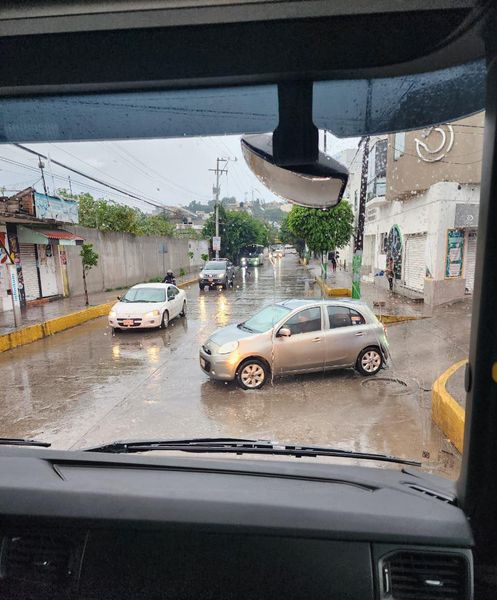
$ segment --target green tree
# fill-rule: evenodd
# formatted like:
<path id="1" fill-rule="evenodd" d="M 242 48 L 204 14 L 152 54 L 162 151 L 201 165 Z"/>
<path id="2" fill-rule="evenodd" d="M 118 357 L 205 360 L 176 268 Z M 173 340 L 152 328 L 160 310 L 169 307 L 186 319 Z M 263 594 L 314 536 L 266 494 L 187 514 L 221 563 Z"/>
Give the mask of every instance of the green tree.
<path id="1" fill-rule="evenodd" d="M 175 228 L 166 214 L 147 214 L 137 209 L 126 205 L 122 205 L 103 199 L 95 200 L 90 193 L 72 194 L 62 189 L 57 191 L 61 196 L 75 198 L 79 203 L 79 224 L 85 227 L 97 229 L 104 231 L 119 231 L 146 236 L 173 236 Z"/>
<path id="2" fill-rule="evenodd" d="M 98 262 L 99 255 L 93 250 L 93 244 L 82 244 L 80 254 L 82 260 L 84 292 L 85 296 L 85 304 L 89 305 L 86 276 L 87 272 L 91 270 L 92 267 L 97 266 Z"/>
<path id="3" fill-rule="evenodd" d="M 269 244 L 269 226 L 243 211 L 231 211 L 226 209 L 220 204 L 219 211 L 219 229 L 221 240 L 221 254 L 228 257 L 235 262 L 238 258 L 239 251 L 242 246 L 253 243 L 265 245 Z M 207 238 L 212 238 L 215 233 L 215 216 L 211 214 L 203 229 L 203 235 Z"/>
<path id="4" fill-rule="evenodd" d="M 294 206 L 288 216 L 288 227 L 291 233 L 304 239 L 310 251 L 321 255 L 323 271 L 326 271 L 323 253 L 344 247 L 349 243 L 353 230 L 353 224 L 354 216 L 350 205 L 346 200 L 342 200 L 336 207 L 326 210 Z"/>
<path id="5" fill-rule="evenodd" d="M 300 256 L 302 256 L 304 249 L 305 245 L 305 241 L 300 234 L 298 235 L 295 234 L 290 230 L 288 222 L 289 218 L 289 215 L 286 215 L 281 224 L 279 232 L 279 238 L 282 243 L 292 245 L 296 249 Z"/>

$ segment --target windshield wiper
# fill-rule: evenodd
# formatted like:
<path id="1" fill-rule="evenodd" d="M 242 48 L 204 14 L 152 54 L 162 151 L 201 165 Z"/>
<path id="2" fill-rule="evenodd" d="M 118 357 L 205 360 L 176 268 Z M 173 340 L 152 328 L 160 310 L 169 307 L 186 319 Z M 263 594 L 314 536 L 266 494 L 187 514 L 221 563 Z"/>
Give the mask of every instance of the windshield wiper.
<path id="1" fill-rule="evenodd" d="M 180 451 L 198 453 L 221 453 L 248 454 L 283 455 L 299 457 L 314 457 L 323 456 L 381 461 L 404 464 L 414 466 L 421 466 L 421 462 L 382 454 L 353 451 L 323 446 L 292 444 L 283 444 L 266 440 L 256 440 L 240 438 L 193 438 L 189 439 L 168 440 L 118 441 L 108 444 L 85 449 L 90 452 L 127 453 L 132 453 L 152 451 Z"/>
<path id="2" fill-rule="evenodd" d="M 26 446 L 50 447 L 52 443 L 35 440 L 18 438 L 6 438 L 0 437 L 0 445 Z"/>
<path id="3" fill-rule="evenodd" d="M 245 323 L 240 323 L 236 326 L 240 329 L 242 329 L 249 332 L 253 333 L 257 332 L 244 324 Z"/>

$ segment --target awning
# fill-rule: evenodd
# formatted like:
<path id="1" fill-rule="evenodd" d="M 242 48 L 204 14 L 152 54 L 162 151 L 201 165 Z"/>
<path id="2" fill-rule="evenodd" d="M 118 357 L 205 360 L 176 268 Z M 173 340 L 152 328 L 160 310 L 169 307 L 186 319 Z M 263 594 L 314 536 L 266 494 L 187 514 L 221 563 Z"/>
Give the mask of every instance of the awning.
<path id="1" fill-rule="evenodd" d="M 50 240 L 57 241 L 60 245 L 65 246 L 71 246 L 80 245 L 84 242 L 84 238 L 63 229 L 38 229 L 39 232 Z"/>
<path id="2" fill-rule="evenodd" d="M 60 245 L 80 245 L 85 241 L 82 237 L 62 229 L 47 230 L 47 229 L 30 228 L 18 225 L 17 228 L 17 232 L 19 243 L 45 244 L 52 243 L 56 243 Z"/>

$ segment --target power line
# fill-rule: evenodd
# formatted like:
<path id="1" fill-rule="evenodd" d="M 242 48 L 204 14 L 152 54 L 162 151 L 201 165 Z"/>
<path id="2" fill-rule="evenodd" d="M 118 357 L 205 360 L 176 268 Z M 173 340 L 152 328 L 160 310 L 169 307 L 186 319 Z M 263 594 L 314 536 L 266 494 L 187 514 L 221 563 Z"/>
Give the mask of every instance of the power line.
<path id="1" fill-rule="evenodd" d="M 170 180 L 160 173 L 154 169 L 149 165 L 147 165 L 142 161 L 117 144 L 114 146 L 119 150 L 124 153 L 136 162 L 144 167 L 161 179 L 168 185 L 172 187 L 196 197 L 208 198 L 208 196 L 197 193 L 185 187 Z M 150 176 L 150 174 L 147 175 Z M 146 173 L 142 170 L 146 174 Z"/>
<path id="2" fill-rule="evenodd" d="M 39 173 L 39 169 L 27 164 L 0 156 L 0 161 L 2 161 L 38 174 Z M 103 192 L 105 188 L 97 187 L 77 179 L 72 179 L 72 182 L 77 184 L 78 186 L 91 191 L 101 193 Z M 60 181 L 66 182 L 66 177 L 58 174 L 54 174 L 55 179 L 62 180 Z M 31 184 L 33 186 L 41 180 L 39 177 L 35 182 Z M 123 203 L 124 199 L 117 196 Z M 114 202 L 112 199 L 108 198 L 110 202 Z"/>
<path id="3" fill-rule="evenodd" d="M 61 167 L 66 169 L 107 188 L 112 189 L 125 196 L 138 200 L 155 207 L 168 210 L 172 212 L 174 211 L 171 207 L 151 201 L 132 193 L 126 191 L 106 182 L 86 174 L 65 164 L 55 160 L 51 162 Z M 15 143 L 13 145 L 31 154 L 48 160 L 46 156 L 27 147 L 21 144 Z"/>
<path id="4" fill-rule="evenodd" d="M 103 174 L 117 182 L 124 185 L 133 190 L 140 192 L 140 189 L 125 182 L 124 182 L 118 178 L 113 176 L 98 168 L 92 165 L 83 159 L 70 152 L 70 151 L 55 144 L 50 144 L 59 150 L 65 153 L 86 165 L 91 168 Z"/>

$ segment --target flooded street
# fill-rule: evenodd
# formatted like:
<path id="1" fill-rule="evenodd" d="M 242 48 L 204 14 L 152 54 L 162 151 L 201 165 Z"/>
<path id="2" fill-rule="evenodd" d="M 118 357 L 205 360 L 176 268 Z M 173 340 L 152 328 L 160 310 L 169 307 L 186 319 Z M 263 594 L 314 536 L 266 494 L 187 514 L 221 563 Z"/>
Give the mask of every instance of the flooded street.
<path id="1" fill-rule="evenodd" d="M 431 319 L 396 324 L 387 328 L 394 365 L 374 378 L 364 378 L 351 369 L 275 380 L 258 391 L 242 391 L 233 383 L 211 382 L 199 368 L 198 347 L 213 330 L 229 323 L 242 321 L 269 302 L 286 298 L 321 295 L 305 268 L 299 265 L 295 255 L 288 255 L 273 268 L 267 263 L 244 278 L 238 273 L 234 290 L 200 292 L 196 284 L 186 289 L 189 304 L 186 318 L 175 319 L 166 330 L 112 332 L 103 318 L 0 355 L 0 436 L 32 437 L 51 442 L 54 448 L 80 448 L 120 439 L 155 439 L 230 436 L 319 444 L 370 452 L 381 452 L 425 461 L 427 468 L 454 478 L 459 468 L 459 457 L 431 421 L 431 384 L 442 370 L 437 361 L 443 336 L 434 334 L 436 326 Z"/>

